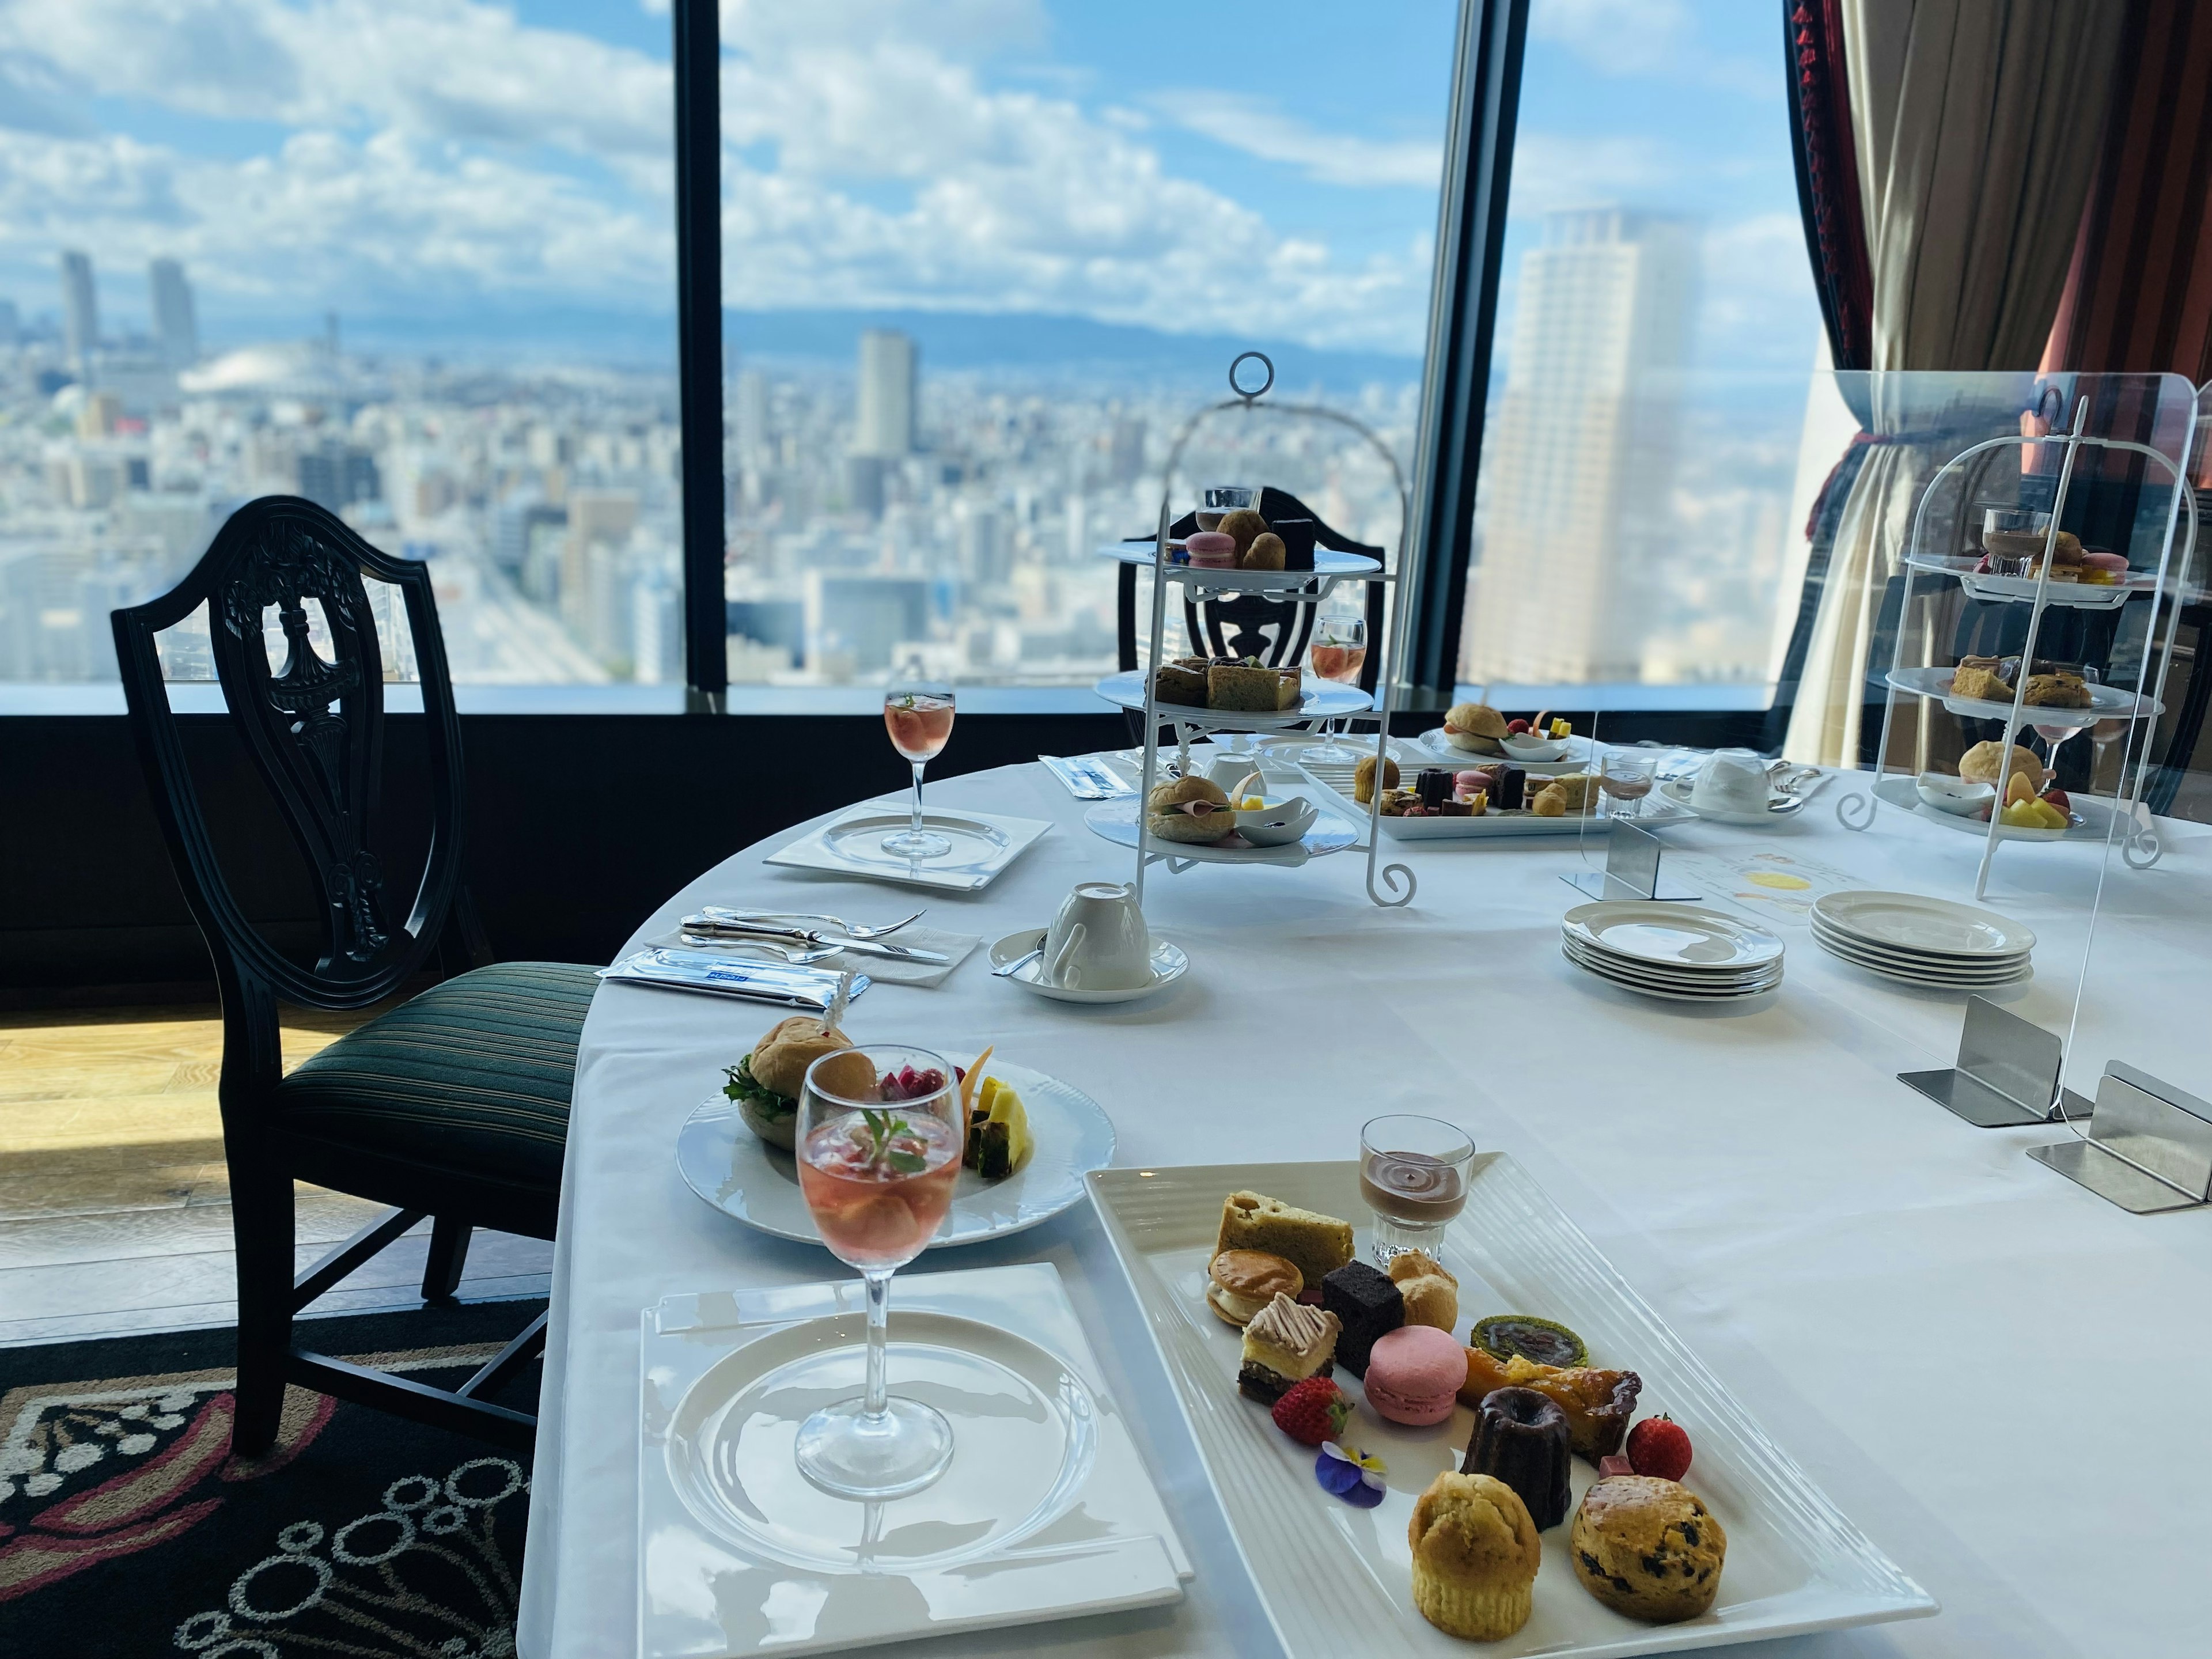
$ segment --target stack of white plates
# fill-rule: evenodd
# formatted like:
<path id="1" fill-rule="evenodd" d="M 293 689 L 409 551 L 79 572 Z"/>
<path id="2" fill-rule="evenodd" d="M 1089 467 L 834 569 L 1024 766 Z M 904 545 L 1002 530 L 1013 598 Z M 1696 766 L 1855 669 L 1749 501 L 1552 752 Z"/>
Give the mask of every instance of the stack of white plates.
<path id="1" fill-rule="evenodd" d="M 1591 974 L 1643 994 L 1686 1001 L 1729 1000 L 1760 994 L 1778 987 L 1783 975 L 1784 942 L 1771 933 L 1716 911 L 1674 902 L 1611 901 L 1584 904 L 1569 911 L 1563 921 L 1562 946 L 1568 959 Z"/>
<path id="2" fill-rule="evenodd" d="M 1815 939 L 1830 953 L 1869 970 L 1902 981 L 1950 989 L 1978 989 L 2018 982 L 2033 977 L 2031 954 L 2036 936 L 2024 926 L 1990 910 L 1939 898 L 1890 891 L 1852 890 L 1825 894 L 1812 906 L 1811 921 Z"/>

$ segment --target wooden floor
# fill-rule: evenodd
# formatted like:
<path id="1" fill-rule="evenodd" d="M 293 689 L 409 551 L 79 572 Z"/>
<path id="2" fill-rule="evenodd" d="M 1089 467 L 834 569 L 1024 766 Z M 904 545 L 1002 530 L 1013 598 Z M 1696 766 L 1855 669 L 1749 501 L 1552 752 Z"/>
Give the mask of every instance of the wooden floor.
<path id="1" fill-rule="evenodd" d="M 234 1310 L 229 1204 L 216 1093 L 222 1038 L 215 1009 L 190 1007 L 0 1015 L 0 1345 L 232 1322 Z M 311 1314 L 416 1306 L 428 1223 L 314 1304 Z M 542 1242 L 481 1231 L 474 1238 L 460 1294 L 469 1298 L 545 1293 L 552 1247 Z M 296 1228 L 302 1267 L 380 1212 L 380 1206 L 301 1183 Z M 289 1068 L 368 1016 L 288 1011 L 282 1048 Z"/>

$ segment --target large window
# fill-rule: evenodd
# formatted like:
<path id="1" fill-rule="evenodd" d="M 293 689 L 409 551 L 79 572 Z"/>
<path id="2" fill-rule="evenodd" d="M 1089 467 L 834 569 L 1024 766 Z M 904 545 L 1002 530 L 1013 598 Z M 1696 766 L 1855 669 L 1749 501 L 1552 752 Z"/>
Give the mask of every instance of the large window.
<path id="1" fill-rule="evenodd" d="M 478 682 L 683 681 L 668 26 L 665 9 L 627 0 L 9 0 L 0 7 L 0 682 L 114 678 L 107 611 L 166 588 L 236 503 L 260 494 L 297 493 L 336 509 L 384 550 L 430 562 L 455 678 Z M 173 673 L 205 672 L 187 644 L 170 655 Z"/>
<path id="2" fill-rule="evenodd" d="M 1274 356 L 1284 395 L 1311 393 L 1361 411 L 1412 456 L 1458 6 L 1447 0 L 1401 0 L 1352 12 L 1326 0 L 940 3 L 818 0 L 814 4 L 724 6 L 722 195 L 728 477 L 727 653 L 732 681 L 823 684 L 867 680 L 914 655 L 966 683 L 1085 684 L 1115 665 L 1114 571 L 1095 549 L 1152 528 L 1168 441 L 1197 403 L 1222 396 L 1228 358 L 1247 346 Z M 1254 426 L 1225 441 L 1268 447 L 1200 459 L 1294 490 L 1341 531 L 1395 547 L 1399 505 L 1382 470 L 1291 424 Z"/>
<path id="3" fill-rule="evenodd" d="M 1801 226 L 1790 143 L 1780 12 L 1769 0 L 1534 0 L 1525 61 L 1460 669 L 1461 679 L 1497 685 L 1686 684 L 1736 688 L 1753 702 L 1772 679 L 1796 606 L 1785 565 L 1802 555 L 1799 447 L 1821 330 Z"/>

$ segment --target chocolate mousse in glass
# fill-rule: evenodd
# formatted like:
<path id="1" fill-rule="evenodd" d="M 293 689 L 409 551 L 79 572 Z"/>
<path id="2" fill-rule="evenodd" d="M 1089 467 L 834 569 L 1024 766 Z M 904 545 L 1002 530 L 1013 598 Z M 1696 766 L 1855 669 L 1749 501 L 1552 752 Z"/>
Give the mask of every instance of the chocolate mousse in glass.
<path id="1" fill-rule="evenodd" d="M 1464 1209 L 1474 1144 L 1463 1132 L 1449 1122 L 1419 1115 L 1398 1115 L 1375 1118 L 1364 1126 L 1361 1137 L 1360 1177 L 1362 1192 L 1373 1214 L 1370 1252 L 1381 1265 L 1407 1251 L 1419 1250 L 1442 1263 L 1445 1228 Z"/>

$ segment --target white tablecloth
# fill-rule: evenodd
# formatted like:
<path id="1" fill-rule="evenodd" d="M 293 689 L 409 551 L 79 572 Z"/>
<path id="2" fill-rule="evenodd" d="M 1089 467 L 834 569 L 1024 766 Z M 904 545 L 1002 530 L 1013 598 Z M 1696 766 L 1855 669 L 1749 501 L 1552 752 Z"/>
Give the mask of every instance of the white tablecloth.
<path id="1" fill-rule="evenodd" d="M 1324 858 L 1299 871 L 1209 867 L 1150 875 L 1148 919 L 1193 959 L 1176 990 L 1131 1006 L 1069 1008 L 992 979 L 981 953 L 936 990 L 879 986 L 855 1007 L 860 1029 L 967 1048 L 988 1041 L 1091 1092 L 1116 1122 L 1123 1164 L 1350 1158 L 1363 1120 L 1389 1109 L 1446 1115 L 1522 1163 L 1854 1520 L 1945 1606 L 1940 1618 L 1808 1640 L 1794 1652 L 2004 1656 L 2205 1653 L 2205 1540 L 2211 1536 L 2212 1212 L 2133 1218 L 2022 1155 L 2051 1130 L 1976 1131 L 1896 1082 L 1897 1071 L 1950 1062 L 1964 1004 L 1859 975 L 1792 931 L 1784 990 L 1753 1012 L 1646 1001 L 1564 963 L 1556 941 L 1573 843 L 1385 844 L 1421 881 L 1411 909 L 1379 910 L 1363 896 L 1364 854 Z M 840 1274 L 826 1253 L 749 1233 L 688 1193 L 672 1158 L 676 1128 L 774 1015 L 756 1006 L 613 985 L 599 992 L 583 1033 L 567 1162 L 520 1638 L 527 1659 L 605 1659 L 634 1649 L 639 1310 L 669 1294 Z M 1118 1656 L 1279 1651 L 1210 1493 L 1132 1297 L 1093 1214 L 1082 1206 L 1040 1229 L 930 1266 L 1050 1260 L 1060 1267 L 1199 1567 L 1180 1607 L 945 1642 L 932 1651 Z M 2160 866 L 2110 878 L 2069 1081 L 2087 1087 L 2110 1057 L 2209 1094 L 2205 941 L 2212 937 L 2212 833 L 2179 824 Z M 734 854 L 641 924 L 642 939 L 703 902 L 887 917 L 926 899 L 931 923 L 986 937 L 1043 924 L 1077 878 L 1127 876 L 1134 857 L 1087 832 L 1082 810 L 1039 765 L 933 784 L 935 803 L 1051 818 L 1058 826 L 985 894 L 957 899 L 763 867 L 763 848 Z M 1827 860 L 1875 885 L 1969 896 L 1978 842 L 1888 811 L 1864 835 L 1835 825 L 1832 787 L 1788 833 L 1692 825 L 1667 834 L 1682 848 L 1768 846 Z M 1990 901 L 2037 928 L 2039 976 L 2009 1006 L 2064 1033 L 2100 862 L 2094 848 L 2033 846 L 2002 854 Z"/>

